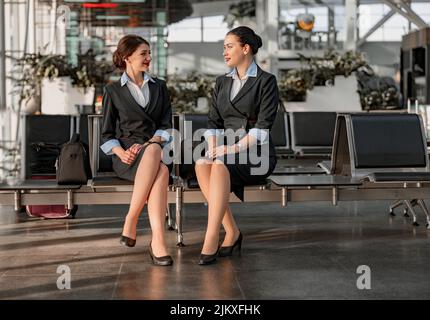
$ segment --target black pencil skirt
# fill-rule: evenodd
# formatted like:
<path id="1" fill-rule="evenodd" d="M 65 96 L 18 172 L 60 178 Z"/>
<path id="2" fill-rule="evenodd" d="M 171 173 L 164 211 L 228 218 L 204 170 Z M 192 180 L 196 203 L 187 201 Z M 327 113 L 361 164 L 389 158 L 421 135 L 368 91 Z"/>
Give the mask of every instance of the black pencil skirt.
<path id="1" fill-rule="evenodd" d="M 128 165 L 128 164 L 123 163 L 119 157 L 115 155 L 112 156 L 112 159 L 113 169 L 119 178 L 130 181 L 134 181 L 135 179 L 136 173 L 139 165 L 146 149 L 150 144 L 143 146 L 139 153 L 135 159 L 132 164 Z M 170 166 L 169 168 L 169 173 L 170 171 Z"/>
<path id="2" fill-rule="evenodd" d="M 267 165 L 262 172 L 255 172 L 250 169 L 256 169 L 261 167 L 261 163 L 251 163 L 249 156 L 246 163 L 239 163 L 239 152 L 234 155 L 234 163 L 229 163 L 232 161 L 228 161 L 227 156 L 222 157 L 217 159 L 222 161 L 228 170 L 230 175 L 230 192 L 233 192 L 243 203 L 244 199 L 244 188 L 245 186 L 266 184 L 266 178 L 270 176 L 274 170 L 276 166 L 277 162 L 276 156 L 267 156 L 265 159 L 259 158 L 263 161 L 264 160 Z"/>

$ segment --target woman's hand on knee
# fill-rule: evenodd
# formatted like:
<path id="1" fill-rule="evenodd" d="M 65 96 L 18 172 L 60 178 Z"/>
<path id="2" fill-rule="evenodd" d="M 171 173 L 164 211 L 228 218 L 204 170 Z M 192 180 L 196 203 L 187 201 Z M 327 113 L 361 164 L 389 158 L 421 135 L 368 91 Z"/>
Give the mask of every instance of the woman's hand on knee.
<path id="1" fill-rule="evenodd" d="M 139 153 L 143 146 L 144 145 L 138 144 L 133 144 L 129 149 L 130 151 L 136 155 Z"/>
<path id="2" fill-rule="evenodd" d="M 118 154 L 118 156 L 122 162 L 128 165 L 131 165 L 134 161 L 136 159 L 137 153 L 132 148 L 134 147 L 130 147 L 129 149 Z"/>
<path id="3" fill-rule="evenodd" d="M 214 158 L 221 157 L 227 154 L 230 154 L 235 153 L 238 151 L 235 145 L 232 146 L 223 145 L 207 150 L 206 156 L 213 159 Z"/>

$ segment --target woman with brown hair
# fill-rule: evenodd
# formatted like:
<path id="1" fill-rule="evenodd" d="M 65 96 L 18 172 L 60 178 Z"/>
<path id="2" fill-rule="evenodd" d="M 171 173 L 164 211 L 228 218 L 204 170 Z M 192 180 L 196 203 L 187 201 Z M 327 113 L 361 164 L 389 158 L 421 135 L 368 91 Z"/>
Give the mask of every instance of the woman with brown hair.
<path id="1" fill-rule="evenodd" d="M 162 149 L 164 144 L 169 142 L 170 136 L 166 130 L 171 128 L 171 120 L 172 112 L 169 96 L 165 82 L 159 79 L 151 77 L 148 73 L 151 60 L 150 43 L 138 35 L 128 35 L 121 38 L 113 55 L 113 61 L 116 67 L 123 70 L 120 80 L 105 87 L 103 98 L 103 111 L 102 144 L 101 149 L 108 155 L 112 155 L 113 169 L 120 178 L 134 182 L 132 197 L 120 240 L 121 244 L 132 248 L 136 243 L 138 218 L 146 202 L 147 203 L 150 224 L 152 232 L 152 239 L 149 245 L 149 253 L 153 263 L 157 265 L 171 265 L 173 261 L 167 250 L 165 239 L 164 224 L 167 207 L 167 191 L 169 180 L 169 169 L 162 161 Z"/>

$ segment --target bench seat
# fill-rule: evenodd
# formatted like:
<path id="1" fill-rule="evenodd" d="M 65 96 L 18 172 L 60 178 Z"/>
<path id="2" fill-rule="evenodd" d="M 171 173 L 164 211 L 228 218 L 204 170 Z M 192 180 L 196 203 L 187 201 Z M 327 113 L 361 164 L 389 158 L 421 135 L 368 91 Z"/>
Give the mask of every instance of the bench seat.
<path id="1" fill-rule="evenodd" d="M 92 187 L 104 187 L 121 186 L 125 185 L 126 186 L 130 185 L 131 187 L 133 184 L 133 182 L 119 178 L 115 176 L 97 176 L 92 179 L 91 184 Z"/>
<path id="2" fill-rule="evenodd" d="M 364 180 L 368 180 L 371 182 L 383 182 L 385 183 L 390 182 L 394 183 L 403 182 L 430 182 L 430 172 L 378 172 L 376 173 L 372 173 L 365 177 Z"/>
<path id="3" fill-rule="evenodd" d="M 276 167 L 272 174 L 273 175 L 298 175 L 317 174 L 323 174 L 327 173 L 321 168 L 317 167 Z"/>
<path id="4" fill-rule="evenodd" d="M 58 185 L 56 180 L 24 180 L 24 181 L 11 185 L 4 183 L 0 183 L 0 190 L 62 190 L 77 189 L 81 188 L 81 185 Z"/>
<path id="5" fill-rule="evenodd" d="M 327 187 L 350 186 L 358 186 L 363 185 L 361 181 L 357 179 L 349 177 L 341 176 L 317 175 L 315 176 L 271 176 L 270 178 L 272 182 L 281 187 L 322 187 L 329 186 Z"/>

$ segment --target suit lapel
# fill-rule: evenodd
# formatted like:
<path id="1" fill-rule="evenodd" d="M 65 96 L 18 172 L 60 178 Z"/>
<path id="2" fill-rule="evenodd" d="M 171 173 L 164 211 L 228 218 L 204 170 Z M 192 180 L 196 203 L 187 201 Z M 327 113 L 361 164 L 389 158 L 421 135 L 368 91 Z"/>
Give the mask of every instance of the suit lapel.
<path id="1" fill-rule="evenodd" d="M 129 106 L 136 109 L 146 118 L 152 122 L 154 122 L 148 113 L 150 105 L 151 105 L 152 96 L 150 96 L 150 98 L 150 102 L 144 110 L 136 101 L 133 97 L 126 85 L 122 86 L 121 86 L 119 82 L 120 87 L 120 91 L 126 102 L 126 106 Z M 150 90 L 150 95 L 153 93 Z"/>
<path id="2" fill-rule="evenodd" d="M 231 77 L 226 77 L 225 81 L 225 85 L 223 90 L 225 90 L 225 96 L 228 102 L 233 110 L 241 115 L 246 117 L 246 115 L 239 110 L 230 99 L 230 95 L 232 88 L 233 82 L 233 78 Z M 232 100 L 235 101 L 236 99 Z"/>
<path id="3" fill-rule="evenodd" d="M 147 106 L 146 107 L 146 112 L 150 114 L 153 111 L 157 104 L 158 98 L 158 92 L 157 87 L 158 87 L 157 83 L 152 83 L 154 82 L 150 81 L 148 83 L 149 88 L 149 92 L 150 100 Z"/>
<path id="4" fill-rule="evenodd" d="M 257 81 L 259 77 L 260 77 L 262 73 L 260 68 L 257 65 L 257 76 L 255 77 L 249 77 L 242 88 L 240 90 L 233 100 L 231 101 L 234 106 L 251 88 L 252 88 Z"/>

